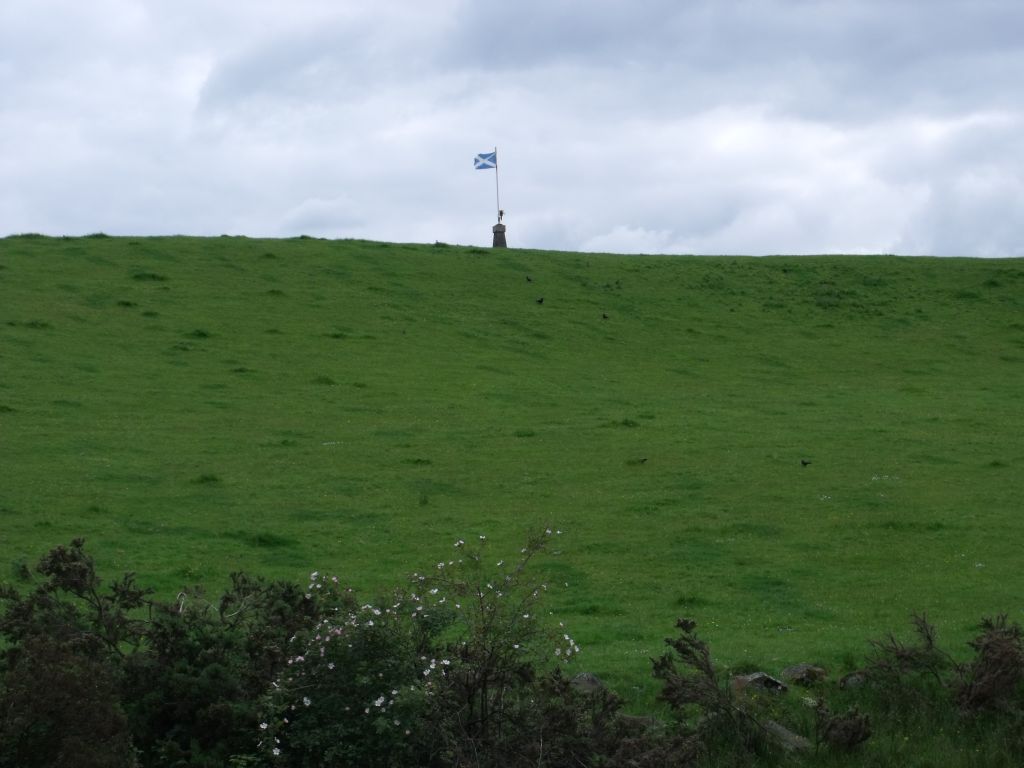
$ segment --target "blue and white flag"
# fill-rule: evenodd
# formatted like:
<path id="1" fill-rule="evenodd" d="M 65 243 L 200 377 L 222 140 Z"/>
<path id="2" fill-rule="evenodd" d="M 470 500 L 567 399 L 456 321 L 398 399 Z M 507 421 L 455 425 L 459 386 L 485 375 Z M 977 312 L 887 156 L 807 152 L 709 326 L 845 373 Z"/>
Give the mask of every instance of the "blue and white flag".
<path id="1" fill-rule="evenodd" d="M 496 155 L 496 151 L 486 153 L 482 153 L 475 156 L 474 161 L 474 169 L 489 169 L 496 168 L 497 162 Z"/>

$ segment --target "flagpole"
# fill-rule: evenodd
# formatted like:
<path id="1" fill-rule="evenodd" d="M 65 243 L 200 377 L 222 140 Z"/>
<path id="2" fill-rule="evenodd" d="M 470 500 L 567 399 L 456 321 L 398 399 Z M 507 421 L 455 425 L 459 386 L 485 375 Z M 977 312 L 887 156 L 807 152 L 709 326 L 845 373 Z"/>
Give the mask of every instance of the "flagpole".
<path id="1" fill-rule="evenodd" d="M 498 179 L 498 166 L 497 147 L 495 147 L 495 168 L 496 190 L 496 203 L 498 214 L 499 220 L 500 222 L 500 197 Z"/>

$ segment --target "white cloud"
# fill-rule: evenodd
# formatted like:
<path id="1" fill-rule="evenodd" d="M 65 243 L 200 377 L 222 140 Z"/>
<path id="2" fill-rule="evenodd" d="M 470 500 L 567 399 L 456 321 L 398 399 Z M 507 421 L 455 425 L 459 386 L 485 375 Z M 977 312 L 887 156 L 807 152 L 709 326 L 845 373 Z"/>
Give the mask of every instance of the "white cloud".
<path id="1" fill-rule="evenodd" d="M 1014 2 L 752 0 L 746 3 L 591 0 L 525 0 L 517 4 L 463 0 L 342 4 L 326 0 L 223 2 L 12 0 L 0 8 L 0 177 L 0 220 L 9 231 L 286 235 L 299 234 L 488 244 L 494 215 L 493 174 L 471 171 L 472 154 L 498 144 L 503 203 L 511 246 L 674 253 L 891 252 L 1023 255 L 1024 105 L 1016 74 L 1024 64 L 1024 47 L 1014 32 L 1024 24 L 1024 7 Z"/>

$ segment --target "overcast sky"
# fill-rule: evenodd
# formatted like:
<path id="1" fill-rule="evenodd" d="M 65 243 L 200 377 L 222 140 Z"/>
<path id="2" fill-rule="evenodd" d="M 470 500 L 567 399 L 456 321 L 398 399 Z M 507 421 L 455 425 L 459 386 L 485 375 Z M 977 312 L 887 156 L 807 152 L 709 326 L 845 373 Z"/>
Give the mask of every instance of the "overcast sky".
<path id="1" fill-rule="evenodd" d="M 354 237 L 396 241 L 489 244 L 495 216 L 495 172 L 473 170 L 473 155 L 498 146 L 502 203 L 511 247 L 654 253 L 878 253 L 992 256 L 1024 256 L 1024 3 L 1019 0 L 237 0 L 0 0 L 0 236 L 17 232 Z"/>

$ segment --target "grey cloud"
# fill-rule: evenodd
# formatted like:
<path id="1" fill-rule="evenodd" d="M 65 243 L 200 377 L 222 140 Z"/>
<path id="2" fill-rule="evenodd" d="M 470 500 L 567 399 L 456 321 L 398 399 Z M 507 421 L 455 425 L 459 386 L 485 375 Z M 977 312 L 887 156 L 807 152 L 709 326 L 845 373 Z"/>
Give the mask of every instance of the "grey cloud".
<path id="1" fill-rule="evenodd" d="M 630 78 L 624 93 L 671 102 L 686 111 L 739 100 L 773 103 L 777 108 L 814 117 L 832 113 L 865 114 L 877 108 L 900 109 L 912 103 L 936 109 L 996 97 L 1021 103 L 1017 84 L 1022 60 L 1016 31 L 1024 27 L 1024 6 L 1011 2 L 966 3 L 953 0 L 934 2 L 823 2 L 775 1 L 724 3 L 714 1 L 625 3 L 611 0 L 583 3 L 566 0 L 529 0 L 517 4 L 467 2 L 442 59 L 450 66 L 482 68 L 506 73 L 572 64 L 614 81 Z"/>
<path id="2" fill-rule="evenodd" d="M 498 144 L 510 243 L 520 246 L 674 252 L 891 251 L 998 254 L 1020 253 L 1024 112 L 1018 84 L 1024 52 L 1014 33 L 1024 26 L 1024 8 L 1008 2 L 873 0 L 716 2 L 523 0 L 516 2 L 379 0 L 371 5 L 320 0 L 224 2 L 13 0 L 0 8 L 0 176 L 0 216 L 10 227 L 58 232 L 106 231 L 331 235 L 406 240 L 488 243 L 495 204 L 492 175 L 471 170 L 471 154 Z"/>
<path id="3" fill-rule="evenodd" d="M 373 62 L 360 48 L 362 44 L 358 32 L 344 27 L 327 30 L 316 30 L 265 41 L 241 52 L 226 55 L 217 62 L 203 86 L 198 107 L 207 110 L 229 107 L 251 100 L 260 101 L 273 100 L 280 104 L 293 104 L 314 98 L 319 101 L 345 94 L 346 89 L 356 87 L 365 88 L 374 80 Z"/>

